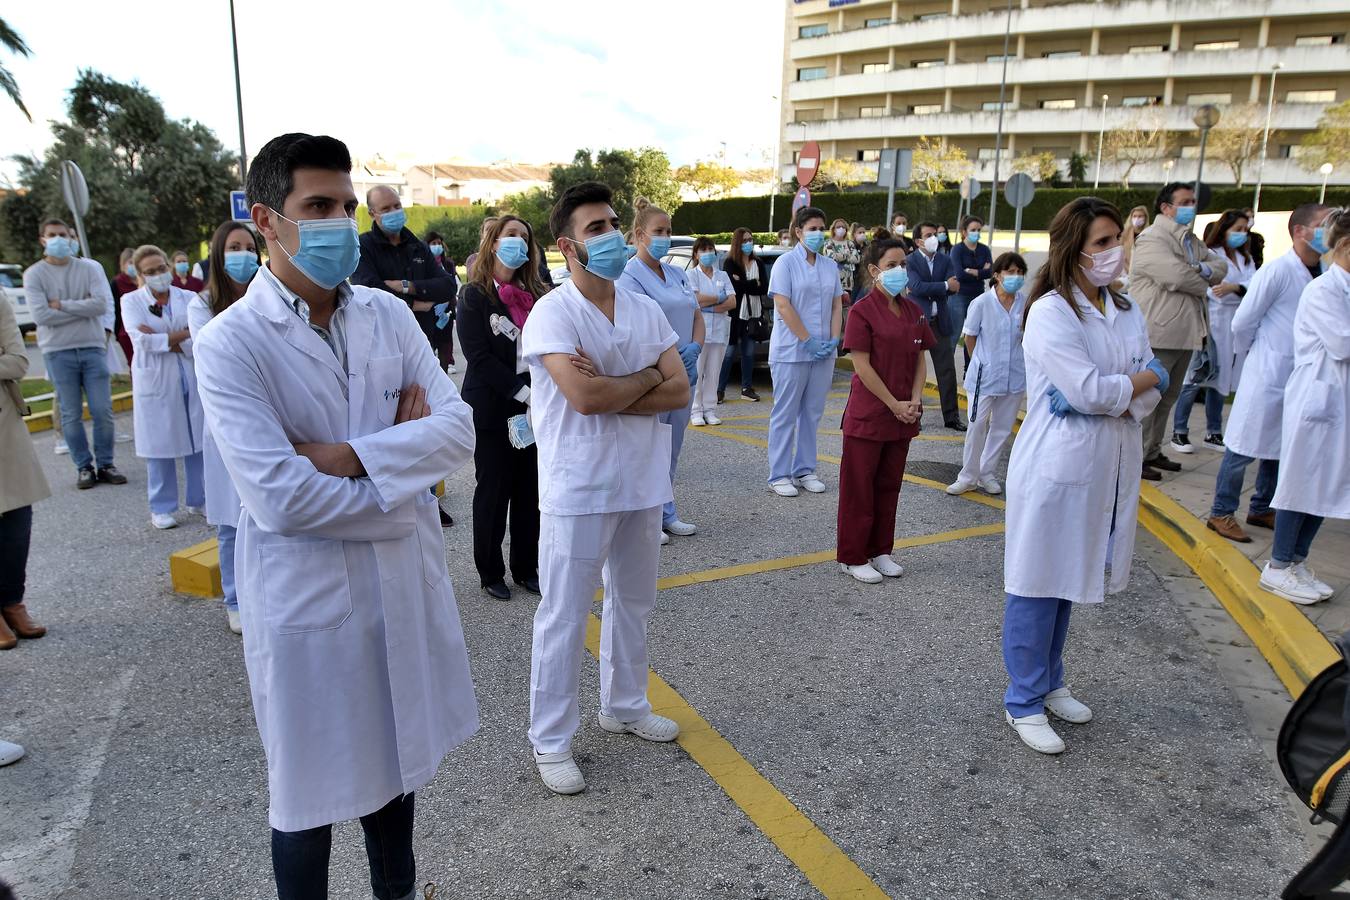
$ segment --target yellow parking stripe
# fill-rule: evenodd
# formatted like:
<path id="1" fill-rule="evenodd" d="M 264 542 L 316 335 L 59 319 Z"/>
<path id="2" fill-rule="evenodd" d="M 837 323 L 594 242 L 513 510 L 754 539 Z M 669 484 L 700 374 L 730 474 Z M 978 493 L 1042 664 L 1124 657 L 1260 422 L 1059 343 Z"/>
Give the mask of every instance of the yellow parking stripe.
<path id="1" fill-rule="evenodd" d="M 740 419 L 727 424 L 728 420 L 722 419 L 723 425 L 719 426 L 696 426 L 694 427 L 723 428 L 733 428 L 741 431 L 768 432 L 768 425 L 742 424 Z M 941 442 L 964 442 L 965 437 L 958 435 L 921 434 L 913 440 Z M 822 428 L 817 431 L 818 435 L 829 436 L 842 436 L 842 431 L 838 429 Z"/>

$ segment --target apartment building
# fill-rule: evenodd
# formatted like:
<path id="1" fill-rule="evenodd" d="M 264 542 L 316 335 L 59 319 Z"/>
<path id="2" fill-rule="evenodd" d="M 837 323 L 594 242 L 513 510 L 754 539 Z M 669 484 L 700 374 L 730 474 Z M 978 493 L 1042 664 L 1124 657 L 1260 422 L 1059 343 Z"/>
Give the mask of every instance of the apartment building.
<path id="1" fill-rule="evenodd" d="M 881 148 L 911 148 L 922 135 L 964 148 L 980 179 L 992 178 L 1000 108 L 1000 84 L 1006 67 L 1000 170 L 1005 178 L 1014 157 L 1052 152 L 1066 172 L 1069 154 L 1082 152 L 1095 162 L 1100 133 L 1141 123 L 1164 127 L 1159 158 L 1135 167 L 1130 180 L 1139 183 L 1194 177 L 1200 133 L 1191 120 L 1197 107 L 1210 103 L 1237 118 L 1255 116 L 1264 127 L 1273 76 L 1275 81 L 1265 184 L 1318 184 L 1323 176 L 1298 166 L 1300 144 L 1328 105 L 1350 98 L 1350 0 L 873 0 L 786 0 L 786 33 L 781 110 L 781 171 L 790 179 L 797 151 L 808 139 L 820 142 L 822 157 L 874 164 Z M 1231 184 L 1235 177 L 1225 166 L 1206 163 L 1205 181 Z M 1102 180 L 1116 180 L 1125 166 L 1105 163 Z M 1332 183 L 1350 183 L 1350 172 L 1335 172 Z M 1254 163 L 1243 180 L 1254 180 Z"/>

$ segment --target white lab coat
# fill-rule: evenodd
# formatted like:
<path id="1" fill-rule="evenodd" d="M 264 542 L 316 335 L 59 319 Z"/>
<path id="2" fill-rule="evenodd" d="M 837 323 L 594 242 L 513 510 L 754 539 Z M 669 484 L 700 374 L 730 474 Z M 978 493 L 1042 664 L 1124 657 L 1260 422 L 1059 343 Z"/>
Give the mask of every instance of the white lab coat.
<path id="1" fill-rule="evenodd" d="M 205 512 L 208 523 L 218 526 L 223 525 L 237 528 L 241 510 L 240 501 L 209 428 L 204 428 L 203 451 L 203 469 L 206 500 Z M 201 330 L 212 317 L 205 292 L 192 299 L 188 306 L 188 325 L 195 340 Z"/>
<path id="2" fill-rule="evenodd" d="M 127 293 L 120 298 L 124 326 L 132 341 L 134 350 L 132 365 L 133 422 L 137 456 L 144 458 L 183 458 L 203 450 L 203 418 L 194 367 L 193 342 L 190 337 L 179 345 L 182 352 L 169 351 L 169 332 L 188 328 L 188 306 L 195 295 L 170 285 L 169 300 L 159 317 L 148 310 L 155 300 L 147 286 Z M 142 333 L 142 324 L 153 330 L 153 334 Z"/>
<path id="3" fill-rule="evenodd" d="M 1153 358 L 1144 317 L 1137 304 L 1120 311 L 1108 299 L 1104 316 L 1075 289 L 1081 320 L 1058 293 L 1052 292 L 1035 301 L 1029 312 L 1023 342 L 1028 388 L 1028 411 L 1012 451 L 1007 480 L 1005 583 L 1007 592 L 1025 596 L 1062 598 L 1075 602 L 1102 602 L 1105 591 L 1116 593 L 1127 586 L 1134 545 L 1142 463 L 1141 422 L 1161 400 L 1157 390 L 1148 390 L 1133 400 L 1130 375 L 1142 371 Z M 1050 412 L 1047 395 L 1054 385 L 1079 413 L 1056 419 Z M 1104 572 L 1109 565 L 1111 578 L 1104 587 Z"/>
<path id="4" fill-rule="evenodd" d="M 1253 277 L 1231 323 L 1235 354 L 1247 354 L 1225 434 L 1225 445 L 1235 453 L 1255 459 L 1279 459 L 1281 447 L 1281 428 L 1285 387 L 1293 367 L 1293 324 L 1300 296 L 1313 277 L 1293 249 L 1280 257 L 1265 264 Z"/>
<path id="5" fill-rule="evenodd" d="M 1350 520 L 1350 314 L 1350 273 L 1334 263 L 1304 290 L 1294 322 L 1294 366 L 1285 391 L 1279 483 L 1271 504 L 1274 508 Z"/>
<path id="6" fill-rule="evenodd" d="M 1243 298 L 1235 292 L 1218 298 L 1211 287 L 1207 293 L 1209 331 L 1218 352 L 1219 373 L 1217 378 L 1206 386 L 1216 390 L 1225 397 L 1234 391 L 1239 383 L 1246 354 L 1236 353 L 1232 331 L 1232 320 Z M 1249 285 L 1256 271 L 1255 262 L 1238 253 L 1229 258 L 1228 272 L 1223 282 L 1245 286 Z"/>
<path id="7" fill-rule="evenodd" d="M 196 345 L 206 418 L 243 505 L 236 552 L 238 595 L 244 630 L 244 650 L 258 727 L 268 762 L 271 826 L 290 832 L 367 814 L 429 782 L 446 753 L 472 735 L 479 724 L 464 640 L 446 565 L 445 547 L 431 486 L 470 459 L 475 442 L 471 413 L 436 360 L 407 304 L 380 290 L 354 286 L 345 314 L 347 369 L 260 272 L 242 299 L 204 326 Z M 293 449 L 293 442 L 346 442 L 357 452 L 368 474 L 358 479 L 325 476 Z M 395 425 L 400 389 L 415 383 L 426 387 L 431 416 Z"/>

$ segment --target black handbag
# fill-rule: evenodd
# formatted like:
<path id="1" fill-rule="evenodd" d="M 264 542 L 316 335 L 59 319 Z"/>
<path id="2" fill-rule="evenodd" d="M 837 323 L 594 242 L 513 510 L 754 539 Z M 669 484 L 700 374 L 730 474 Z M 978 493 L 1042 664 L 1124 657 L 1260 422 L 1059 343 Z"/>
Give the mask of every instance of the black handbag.
<path id="1" fill-rule="evenodd" d="M 757 342 L 762 342 L 770 339 L 770 325 L 762 314 L 760 317 L 753 317 L 742 322 L 742 326 L 751 339 Z"/>

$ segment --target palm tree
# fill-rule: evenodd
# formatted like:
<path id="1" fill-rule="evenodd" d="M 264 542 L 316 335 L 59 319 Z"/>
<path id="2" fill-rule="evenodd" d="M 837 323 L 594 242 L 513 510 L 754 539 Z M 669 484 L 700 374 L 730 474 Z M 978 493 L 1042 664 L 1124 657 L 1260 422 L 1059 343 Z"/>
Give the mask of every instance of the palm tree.
<path id="1" fill-rule="evenodd" d="M 27 57 L 32 53 L 21 35 L 16 31 L 4 20 L 0 18 L 0 46 L 11 53 Z M 31 122 L 32 118 L 22 99 L 20 90 L 14 76 L 6 66 L 0 64 L 0 87 Z"/>

